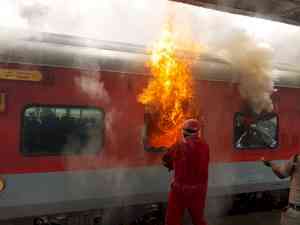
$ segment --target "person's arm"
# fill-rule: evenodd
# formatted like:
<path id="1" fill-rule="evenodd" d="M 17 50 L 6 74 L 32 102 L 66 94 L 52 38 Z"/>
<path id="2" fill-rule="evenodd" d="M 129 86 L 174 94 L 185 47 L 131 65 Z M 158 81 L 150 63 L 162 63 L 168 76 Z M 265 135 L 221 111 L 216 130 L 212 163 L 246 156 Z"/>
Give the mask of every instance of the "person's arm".
<path id="1" fill-rule="evenodd" d="M 162 158 L 162 163 L 164 167 L 165 165 L 166 169 L 167 167 L 169 171 L 173 169 L 174 152 L 175 151 L 173 148 L 169 148 L 165 154 L 164 154 Z"/>
<path id="2" fill-rule="evenodd" d="M 281 165 L 279 165 L 271 161 L 266 160 L 262 159 L 263 162 L 265 166 L 271 167 L 276 176 L 280 178 L 281 179 L 289 177 L 291 175 L 294 162 L 293 163 L 294 157 L 293 157 L 288 160 L 288 161 Z"/>

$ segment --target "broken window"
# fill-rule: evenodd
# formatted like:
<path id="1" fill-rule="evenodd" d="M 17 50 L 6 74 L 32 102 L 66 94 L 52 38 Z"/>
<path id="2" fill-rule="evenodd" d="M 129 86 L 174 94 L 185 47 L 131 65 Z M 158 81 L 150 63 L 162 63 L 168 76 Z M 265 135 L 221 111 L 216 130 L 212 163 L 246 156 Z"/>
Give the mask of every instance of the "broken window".
<path id="1" fill-rule="evenodd" d="M 250 116 L 240 112 L 235 114 L 234 123 L 234 144 L 235 148 L 240 149 L 255 149 L 270 148 L 272 149 L 278 147 L 278 116 L 274 113 L 269 113 L 257 116 Z"/>
<path id="2" fill-rule="evenodd" d="M 46 106 L 30 106 L 25 108 L 22 117 L 23 117 L 22 126 L 22 139 L 21 152 L 26 155 L 48 155 L 96 153 L 101 149 L 103 141 L 104 121 L 104 112 L 98 108 L 76 107 Z"/>
<path id="3" fill-rule="evenodd" d="M 175 137 L 170 136 L 173 134 L 169 134 L 164 132 L 159 128 L 156 119 L 158 118 L 153 114 L 149 113 L 145 113 L 144 115 L 144 119 L 145 123 L 143 129 L 143 139 L 144 149 L 147 151 L 153 152 L 157 152 L 166 151 L 168 147 L 169 147 L 176 141 L 176 137 L 174 136 Z"/>

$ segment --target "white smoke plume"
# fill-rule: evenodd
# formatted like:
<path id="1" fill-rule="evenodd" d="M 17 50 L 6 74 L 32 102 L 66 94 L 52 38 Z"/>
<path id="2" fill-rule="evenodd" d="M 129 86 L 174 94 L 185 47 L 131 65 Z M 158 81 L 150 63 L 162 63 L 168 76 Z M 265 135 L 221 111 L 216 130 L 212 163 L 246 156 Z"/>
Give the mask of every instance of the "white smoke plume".
<path id="1" fill-rule="evenodd" d="M 84 93 L 88 94 L 91 100 L 95 100 L 99 101 L 103 103 L 103 105 L 109 106 L 107 110 L 105 110 L 104 127 L 104 131 L 105 135 L 104 136 L 108 138 L 111 145 L 115 145 L 116 144 L 115 140 L 116 136 L 116 129 L 114 128 L 114 124 L 121 120 L 122 116 L 122 112 L 113 107 L 111 109 L 110 107 L 111 99 L 108 92 L 105 88 L 104 83 L 99 77 L 95 77 L 92 75 L 83 75 L 76 79 L 75 81 L 80 88 Z M 114 146 L 115 149 L 119 146 Z M 90 143 L 86 144 L 90 146 Z"/>
<path id="2" fill-rule="evenodd" d="M 88 95 L 92 100 L 100 100 L 104 103 L 106 104 L 110 102 L 110 97 L 107 91 L 104 86 L 104 82 L 101 79 L 101 75 L 100 71 L 83 71 L 80 76 L 75 78 L 75 82 L 78 87 L 79 87 L 81 91 Z"/>
<path id="3" fill-rule="evenodd" d="M 145 43 L 145 40 L 153 39 L 160 29 L 165 17 L 167 0 L 153 0 L 149 1 L 141 0 L 101 0 L 103 1 L 93 0 L 86 1 L 82 0 L 29 0 L 4 0 L 2 7 L 6 11 L 0 14 L 0 26 L 23 28 L 30 30 L 62 34 L 66 34 L 87 37 L 95 39 L 114 41 L 129 43 Z M 158 6 L 156 10 L 152 10 L 153 4 Z M 150 19 L 144 20 L 145 16 Z"/>
<path id="4" fill-rule="evenodd" d="M 94 102 L 99 101 L 103 106 L 109 106 L 111 102 L 111 98 L 108 91 L 105 87 L 105 83 L 102 79 L 101 68 L 97 63 L 85 60 L 78 58 L 78 61 L 82 68 L 86 68 L 86 70 L 82 70 L 79 77 L 75 77 L 75 83 L 81 92 L 88 95 L 89 99 Z M 114 121 L 119 118 L 120 112 L 113 108 L 105 111 L 105 120 L 104 118 L 105 126 L 105 136 L 111 139 L 112 144 L 115 134 L 113 127 Z"/>
<path id="5" fill-rule="evenodd" d="M 2 0 L 0 12 L 0 27 L 22 28 L 26 30 L 31 34 L 37 31 L 88 37 L 93 39 L 113 41 L 149 46 L 158 37 L 167 18 L 171 14 L 174 26 L 174 31 L 180 32 L 189 26 L 193 36 L 201 45 L 210 46 L 219 46 L 225 40 L 238 30 L 242 30 L 254 36 L 260 42 L 267 42 L 274 50 L 274 60 L 291 64 L 298 64 L 298 59 L 300 55 L 300 48 L 295 45 L 300 39 L 300 29 L 299 27 L 272 21 L 231 14 L 166 0 L 91 0 L 87 1 L 81 0 Z"/>
<path id="6" fill-rule="evenodd" d="M 273 109 L 273 105 L 271 97 L 274 90 L 272 75 L 272 62 L 273 50 L 269 45 L 257 42 L 244 32 L 236 32 L 228 42 L 222 53 L 224 58 L 231 63 L 234 72 L 236 76 L 236 80 L 238 83 L 241 97 L 247 101 L 255 112 L 259 114 L 262 112 L 271 112 Z"/>

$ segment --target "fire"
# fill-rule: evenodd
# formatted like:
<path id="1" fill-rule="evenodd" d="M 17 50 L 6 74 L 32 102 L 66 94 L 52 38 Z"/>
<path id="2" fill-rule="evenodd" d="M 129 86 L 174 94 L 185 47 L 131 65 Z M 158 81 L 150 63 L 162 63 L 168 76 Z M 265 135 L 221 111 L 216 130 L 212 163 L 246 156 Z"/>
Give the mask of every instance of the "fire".
<path id="1" fill-rule="evenodd" d="M 146 110 L 149 114 L 152 122 L 156 123 L 152 127 L 148 127 L 151 131 L 149 139 L 151 146 L 158 147 L 168 147 L 175 143 L 180 134 L 181 126 L 184 120 L 193 116 L 192 108 L 193 92 L 193 83 L 191 73 L 191 60 L 184 56 L 183 54 L 179 55 L 178 47 L 173 34 L 171 31 L 170 26 L 166 26 L 160 38 L 153 46 L 150 52 L 150 57 L 147 64 L 151 70 L 152 77 L 148 85 L 138 97 L 138 101 L 146 106 Z"/>

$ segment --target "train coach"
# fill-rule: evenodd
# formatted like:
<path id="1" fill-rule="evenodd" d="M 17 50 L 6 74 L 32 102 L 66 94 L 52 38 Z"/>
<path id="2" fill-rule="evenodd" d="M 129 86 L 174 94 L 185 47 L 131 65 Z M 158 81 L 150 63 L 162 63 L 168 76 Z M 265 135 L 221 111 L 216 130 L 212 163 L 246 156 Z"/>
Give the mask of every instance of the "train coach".
<path id="1" fill-rule="evenodd" d="M 148 57 L 143 46 L 97 41 L 68 36 L 43 33 L 20 35 L 14 31 L 4 30 L 0 38 L 0 217 L 1 221 L 18 218 L 30 218 L 54 215 L 71 215 L 75 212 L 82 213 L 95 223 L 109 217 L 125 221 L 126 213 L 120 209 L 138 205 L 150 205 L 156 203 L 166 203 L 170 174 L 161 165 L 162 152 L 148 147 L 148 133 L 144 106 L 137 101 L 137 97 L 146 85 L 150 77 L 149 72 L 145 66 Z M 250 138 L 245 137 L 243 103 L 235 83 L 232 82 L 232 69 L 227 63 L 211 55 L 202 55 L 193 65 L 192 69 L 200 99 L 199 103 L 205 120 L 204 135 L 210 147 L 211 160 L 209 180 L 209 197 L 287 189 L 287 181 L 278 179 L 259 162 L 261 157 L 273 160 L 287 160 L 299 147 L 299 133 L 297 129 L 300 123 L 298 100 L 300 81 L 297 69 L 278 64 L 273 72 L 277 74 L 276 87 L 278 91 L 273 95 L 274 111 L 271 116 L 253 121 L 254 133 Z"/>

